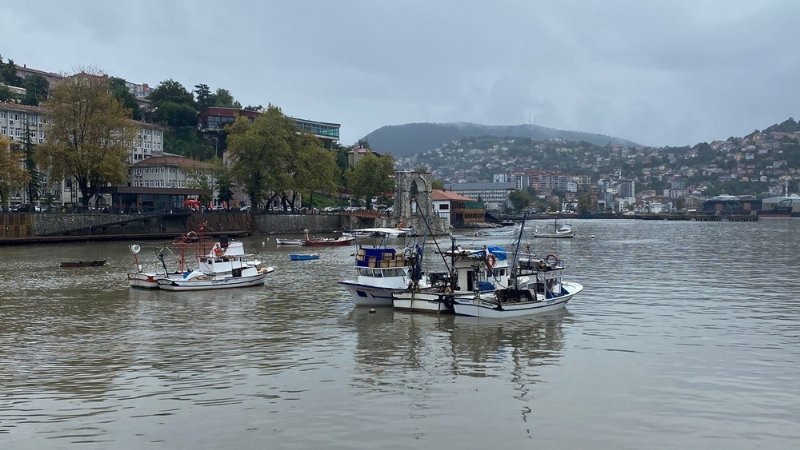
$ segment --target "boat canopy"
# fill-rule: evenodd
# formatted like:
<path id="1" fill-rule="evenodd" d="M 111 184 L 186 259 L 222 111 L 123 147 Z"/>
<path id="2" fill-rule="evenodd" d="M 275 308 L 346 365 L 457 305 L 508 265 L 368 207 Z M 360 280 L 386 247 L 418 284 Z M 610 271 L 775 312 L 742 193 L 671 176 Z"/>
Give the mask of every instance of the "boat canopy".
<path id="1" fill-rule="evenodd" d="M 396 250 L 393 248 L 366 248 L 362 247 L 358 251 L 356 259 L 356 265 L 360 267 L 381 267 L 381 263 L 385 261 L 387 262 L 391 261 L 396 263 L 397 260 L 396 255 Z M 387 263 L 386 267 L 390 267 Z"/>

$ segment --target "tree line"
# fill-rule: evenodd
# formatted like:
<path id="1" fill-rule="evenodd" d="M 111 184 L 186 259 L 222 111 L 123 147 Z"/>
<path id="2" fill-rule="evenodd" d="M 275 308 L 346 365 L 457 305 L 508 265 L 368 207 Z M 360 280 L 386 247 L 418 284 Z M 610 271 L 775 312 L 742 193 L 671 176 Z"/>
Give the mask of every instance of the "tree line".
<path id="1" fill-rule="evenodd" d="M 165 80 L 149 94 L 152 110 L 143 111 L 125 85 L 124 80 L 95 73 L 82 72 L 69 77 L 50 90 L 43 104 L 51 110 L 52 125 L 48 128 L 46 142 L 38 145 L 31 144 L 26 130 L 27 143 L 21 146 L 12 144 L 7 140 L 0 142 L 0 201 L 6 205 L 11 190 L 28 186 L 31 201 L 35 200 L 40 186 L 31 187 L 34 180 L 41 182 L 42 173 L 47 173 L 50 181 L 73 179 L 83 206 L 87 206 L 104 186 L 125 184 L 129 167 L 127 150 L 135 142 L 138 125 L 131 119 L 156 122 L 165 126 L 165 151 L 214 164 L 216 185 L 212 186 L 198 177 L 195 187 L 219 191 L 217 200 L 230 202 L 236 188 L 245 192 L 253 206 L 280 204 L 280 209 L 289 210 L 295 208 L 297 196 L 302 195 L 304 206 L 320 206 L 336 203 L 340 193 L 347 191 L 370 208 L 370 200 L 393 190 L 394 159 L 389 155 L 366 154 L 351 169 L 347 163 L 348 148 L 340 146 L 327 150 L 315 136 L 297 130 L 293 121 L 276 106 L 249 106 L 245 108 L 262 111 L 253 122 L 240 118 L 225 129 L 214 144 L 218 147 L 220 139 L 228 152 L 229 167 L 223 166 L 218 154 L 196 129 L 198 109 L 213 106 L 242 107 L 226 89 L 217 89 L 213 94 L 207 85 L 199 83 L 191 93 L 175 80 Z M 18 172 L 14 167 L 27 169 Z"/>

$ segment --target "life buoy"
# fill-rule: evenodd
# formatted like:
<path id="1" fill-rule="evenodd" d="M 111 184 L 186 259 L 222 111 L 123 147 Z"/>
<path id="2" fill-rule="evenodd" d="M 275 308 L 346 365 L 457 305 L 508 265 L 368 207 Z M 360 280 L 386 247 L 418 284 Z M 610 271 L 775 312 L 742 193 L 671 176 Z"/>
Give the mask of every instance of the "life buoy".
<path id="1" fill-rule="evenodd" d="M 191 242 L 196 241 L 198 237 L 197 233 L 193 231 L 188 231 L 190 232 L 186 233 L 183 239 L 184 242 Z"/>
<path id="2" fill-rule="evenodd" d="M 557 255 L 551 253 L 546 256 L 544 260 L 549 266 L 554 267 L 558 265 L 559 261 L 559 259 Z"/>
<path id="3" fill-rule="evenodd" d="M 495 255 L 491 253 L 488 253 L 486 257 L 485 263 L 488 269 L 492 269 L 496 264 L 497 260 Z"/>
<path id="4" fill-rule="evenodd" d="M 222 256 L 224 253 L 224 251 L 217 245 L 216 244 L 213 250 L 213 251 L 216 256 Z"/>

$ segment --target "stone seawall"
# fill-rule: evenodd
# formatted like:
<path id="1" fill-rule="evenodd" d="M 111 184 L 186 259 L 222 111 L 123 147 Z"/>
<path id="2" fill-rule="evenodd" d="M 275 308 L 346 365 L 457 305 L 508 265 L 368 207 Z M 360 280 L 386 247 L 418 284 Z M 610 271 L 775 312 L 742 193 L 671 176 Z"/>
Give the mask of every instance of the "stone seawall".
<path id="1" fill-rule="evenodd" d="M 343 217 L 335 214 L 316 214 L 312 215 L 286 214 L 265 214 L 263 215 L 254 215 L 255 227 L 258 232 L 266 234 L 299 234 L 307 230 L 311 233 L 327 233 L 342 230 Z"/>
<path id="2" fill-rule="evenodd" d="M 307 230 L 311 233 L 326 233 L 341 230 L 346 219 L 336 214 L 255 214 L 236 212 L 217 212 L 193 213 L 157 214 L 134 214 L 130 215 L 97 213 L 97 214 L 0 213 L 0 238 L 19 239 L 47 236 L 91 236 L 160 233 L 173 233 L 178 234 L 193 230 L 198 230 L 202 224 L 209 232 L 244 232 L 264 234 L 300 234 Z"/>

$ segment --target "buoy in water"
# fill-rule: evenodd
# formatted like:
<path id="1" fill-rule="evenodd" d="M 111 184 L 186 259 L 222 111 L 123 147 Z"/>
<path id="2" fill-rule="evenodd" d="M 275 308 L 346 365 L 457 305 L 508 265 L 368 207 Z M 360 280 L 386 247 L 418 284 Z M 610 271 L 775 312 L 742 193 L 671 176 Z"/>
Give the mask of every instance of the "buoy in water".
<path id="1" fill-rule="evenodd" d="M 374 313 L 377 311 L 373 308 L 372 307 L 369 311 L 369 313 Z"/>

